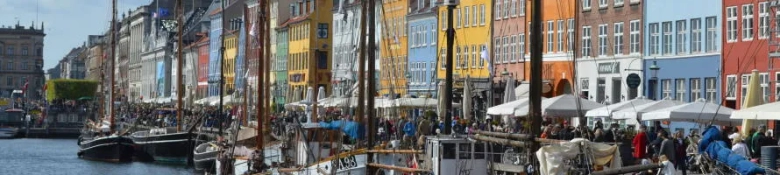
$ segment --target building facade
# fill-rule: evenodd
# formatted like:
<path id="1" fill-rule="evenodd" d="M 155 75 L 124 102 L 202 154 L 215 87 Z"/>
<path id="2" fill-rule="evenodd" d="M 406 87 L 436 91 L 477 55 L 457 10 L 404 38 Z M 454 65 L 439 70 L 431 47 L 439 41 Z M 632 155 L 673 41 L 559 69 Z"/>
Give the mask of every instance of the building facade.
<path id="1" fill-rule="evenodd" d="M 473 90 L 481 92 L 489 90 L 489 78 L 490 74 L 488 70 L 488 61 L 482 58 L 483 53 L 487 53 L 489 44 L 491 40 L 490 33 L 493 20 L 489 20 L 493 7 L 490 0 L 478 0 L 476 1 L 461 1 L 459 5 L 454 9 L 453 16 L 453 26 L 455 30 L 454 49 L 453 72 L 455 95 L 461 94 L 464 86 L 464 79 L 469 78 Z M 446 50 L 447 8 L 438 8 L 438 42 L 438 61 L 437 78 L 441 80 L 445 79 L 445 70 Z M 475 35 L 475 33 L 481 33 L 487 35 Z"/>
<path id="2" fill-rule="evenodd" d="M 439 29 L 437 17 L 438 8 L 435 1 L 429 0 L 409 0 L 409 14 L 407 15 L 408 23 L 408 49 L 407 53 L 409 53 L 407 71 L 408 94 L 415 96 L 423 96 L 432 97 L 436 94 L 438 81 L 436 75 L 436 67 L 438 44 L 438 33 Z"/>
<path id="3" fill-rule="evenodd" d="M 780 93 L 780 80 L 780 72 L 771 70 L 770 67 L 775 67 L 779 65 L 777 62 L 770 66 L 770 55 L 776 55 L 777 51 L 772 43 L 776 42 L 780 37 L 775 29 L 777 28 L 776 17 L 773 17 L 778 7 L 772 7 L 768 1 L 724 0 L 723 13 L 725 15 L 722 19 L 718 20 L 722 24 L 723 38 L 723 47 L 722 51 L 723 63 L 723 73 L 719 79 L 724 83 L 720 86 L 722 94 L 724 98 L 724 105 L 736 109 L 741 109 L 742 105 L 747 92 L 749 81 L 753 70 L 759 71 L 759 80 L 762 91 L 761 94 L 764 103 L 772 102 L 777 100 Z"/>
<path id="4" fill-rule="evenodd" d="M 290 95 L 288 89 L 289 88 L 287 76 L 287 64 L 289 48 L 288 36 L 288 31 L 286 26 L 281 26 L 275 29 L 276 31 L 277 42 L 276 45 L 276 58 L 274 64 L 274 68 L 276 78 L 273 83 L 275 86 L 273 94 L 275 103 L 281 105 L 286 104 Z"/>
<path id="5" fill-rule="evenodd" d="M 576 75 L 578 94 L 590 100 L 606 104 L 612 104 L 636 98 L 643 95 L 645 83 L 640 82 L 638 86 L 632 82 L 630 86 L 627 77 L 636 75 L 642 80 L 646 79 L 643 69 L 643 42 L 642 38 L 643 26 L 643 4 L 639 1 L 609 1 L 583 0 L 588 2 L 577 6 L 579 35 L 577 39 L 577 66 Z"/>
<path id="6" fill-rule="evenodd" d="M 541 6 L 545 9 L 542 13 L 542 32 L 544 33 L 543 40 L 543 66 L 542 70 L 543 88 L 543 96 L 548 97 L 552 97 L 564 94 L 573 94 L 573 81 L 574 77 L 573 61 L 574 55 L 572 47 L 574 39 L 572 39 L 574 32 L 574 16 L 576 5 L 574 0 L 565 0 L 552 2 L 547 1 Z M 509 37 L 509 42 L 502 38 L 500 42 L 494 37 L 494 45 L 513 43 Z M 524 69 L 525 73 L 520 80 L 530 80 L 530 69 Z M 526 12 L 526 23 L 529 30 L 532 16 Z M 531 2 L 526 2 L 526 11 L 530 13 Z M 507 17 L 506 12 L 502 15 L 496 11 L 495 17 Z M 530 33 L 525 39 L 525 43 L 530 43 Z M 530 60 L 530 52 L 527 52 L 524 58 Z M 530 67 L 530 61 L 524 63 L 526 67 Z M 530 45 L 526 45 L 526 50 L 530 50 Z M 523 94 L 528 93 L 520 91 L 516 94 Z"/>
<path id="7" fill-rule="evenodd" d="M 18 24 L 14 26 L 8 26 L 0 29 L 0 57 L 3 61 L 0 64 L 0 87 L 3 97 L 10 97 L 11 92 L 15 89 L 21 89 L 25 82 L 29 82 L 28 88 L 29 90 L 25 92 L 27 97 L 31 99 L 42 99 L 43 92 L 41 91 L 42 85 L 45 81 L 44 77 L 44 73 L 42 69 L 43 63 L 43 51 L 45 34 L 43 23 L 38 29 L 34 26 L 25 27 Z"/>
<path id="8" fill-rule="evenodd" d="M 381 66 L 379 70 L 380 74 L 380 78 L 378 81 L 380 84 L 377 89 L 380 95 L 387 96 L 397 96 L 406 94 L 407 84 L 406 74 L 408 69 L 407 40 L 407 20 L 408 0 L 396 0 L 392 1 L 382 1 L 382 15 L 374 21 L 381 23 L 384 27 L 375 31 L 381 32 L 382 38 L 377 40 L 380 41 L 379 49 L 380 53 L 379 62 Z"/>
<path id="9" fill-rule="evenodd" d="M 332 20 L 333 28 L 333 50 L 332 54 L 333 62 L 332 68 L 333 78 L 333 94 L 336 96 L 345 96 L 351 94 L 349 91 L 355 83 L 357 78 L 357 64 L 360 46 L 359 45 L 362 9 L 361 10 L 362 2 L 359 0 L 340 0 L 333 8 Z"/>
<path id="10" fill-rule="evenodd" d="M 331 85 L 330 81 L 331 77 L 331 60 L 330 55 L 332 39 L 331 23 L 332 21 L 332 15 L 331 11 L 333 2 L 326 0 L 305 0 L 292 5 L 294 15 L 286 22 L 280 26 L 288 26 L 289 43 L 288 60 L 288 80 L 291 90 L 299 94 L 293 94 L 300 97 L 306 97 L 306 92 L 309 87 L 315 89 L 313 96 L 317 95 L 316 89 L 320 87 L 324 87 L 327 94 L 330 94 Z"/>
<path id="11" fill-rule="evenodd" d="M 208 97 L 209 69 L 210 68 L 209 63 L 209 41 L 209 37 L 203 37 L 200 41 L 196 42 L 196 46 L 195 46 L 198 51 L 197 72 L 197 82 L 196 93 L 197 99 L 200 99 Z"/>
<path id="12" fill-rule="evenodd" d="M 493 9 L 495 13 L 493 18 L 494 24 L 491 32 L 495 41 L 491 48 L 493 66 L 491 71 L 493 87 L 494 91 L 492 96 L 494 105 L 500 104 L 503 100 L 501 98 L 504 93 L 507 82 L 517 83 L 525 80 L 525 73 L 526 51 L 527 36 L 526 10 L 526 0 L 512 0 L 510 1 L 496 1 Z M 527 83 L 518 85 L 527 87 Z M 485 55 L 490 56 L 491 54 Z"/>
<path id="13" fill-rule="evenodd" d="M 722 12 L 721 4 L 703 0 L 681 1 L 658 0 L 654 1 L 644 1 L 645 12 L 643 24 L 646 28 L 644 35 L 644 77 L 651 77 L 643 81 L 647 84 L 648 97 L 655 99 L 672 99 L 687 102 L 691 102 L 701 99 L 711 102 L 718 102 L 721 89 L 718 85 L 720 81 L 721 55 L 720 51 L 721 45 L 721 32 L 720 21 Z M 661 67 L 655 76 L 649 68 L 654 66 Z M 685 8 L 692 6 L 700 6 L 707 3 L 709 8 Z M 687 13 L 675 13 L 681 10 Z M 676 3 L 670 7 L 669 3 Z"/>
<path id="14" fill-rule="evenodd" d="M 149 72 L 143 72 L 142 66 L 143 64 L 141 56 L 144 50 L 145 37 L 149 34 L 151 26 L 151 17 L 149 9 L 149 6 L 140 6 L 128 16 L 130 31 L 129 47 L 128 54 L 129 58 L 128 67 L 128 80 L 129 87 L 128 100 L 131 102 L 140 102 L 142 94 L 141 89 L 146 87 L 142 86 L 141 79 Z"/>

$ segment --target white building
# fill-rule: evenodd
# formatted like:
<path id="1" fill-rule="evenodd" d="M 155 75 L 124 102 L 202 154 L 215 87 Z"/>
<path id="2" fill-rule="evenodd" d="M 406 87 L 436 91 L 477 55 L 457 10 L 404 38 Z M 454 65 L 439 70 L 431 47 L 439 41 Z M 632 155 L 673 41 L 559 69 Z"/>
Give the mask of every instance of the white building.
<path id="1" fill-rule="evenodd" d="M 129 59 L 128 66 L 128 81 L 129 85 L 128 90 L 128 102 L 139 102 L 140 98 L 145 94 L 141 92 L 142 86 L 141 77 L 148 77 L 147 72 L 143 69 L 142 54 L 145 50 L 144 37 L 148 35 L 150 31 L 151 21 L 151 17 L 148 6 L 140 6 L 129 15 L 130 25 L 130 37 L 128 55 Z M 147 99 L 150 96 L 146 95 Z"/>
<path id="2" fill-rule="evenodd" d="M 332 26 L 333 24 L 332 57 L 332 80 L 335 82 L 333 86 L 333 95 L 338 96 L 347 95 L 354 84 L 358 76 L 358 65 L 359 47 L 361 15 L 361 0 L 340 0 L 337 6 L 334 6 Z M 381 40 L 381 20 L 380 16 L 381 12 L 381 3 L 377 3 L 375 8 L 376 22 L 375 27 L 376 33 L 375 38 L 376 52 L 374 68 L 379 72 L 379 43 Z M 366 69 L 371 68 L 368 65 Z"/>

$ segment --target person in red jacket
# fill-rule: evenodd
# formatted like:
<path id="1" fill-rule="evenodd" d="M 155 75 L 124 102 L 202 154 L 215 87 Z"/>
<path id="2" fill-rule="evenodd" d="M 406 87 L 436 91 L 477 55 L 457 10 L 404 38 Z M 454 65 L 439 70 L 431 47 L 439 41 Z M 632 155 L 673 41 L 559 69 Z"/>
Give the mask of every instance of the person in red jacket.
<path id="1" fill-rule="evenodd" d="M 634 147 L 633 157 L 637 159 L 638 160 L 644 158 L 645 158 L 645 154 L 647 153 L 647 145 L 648 143 L 647 136 L 645 131 L 647 126 L 641 125 L 638 132 L 634 138 L 632 142 L 632 146 Z"/>

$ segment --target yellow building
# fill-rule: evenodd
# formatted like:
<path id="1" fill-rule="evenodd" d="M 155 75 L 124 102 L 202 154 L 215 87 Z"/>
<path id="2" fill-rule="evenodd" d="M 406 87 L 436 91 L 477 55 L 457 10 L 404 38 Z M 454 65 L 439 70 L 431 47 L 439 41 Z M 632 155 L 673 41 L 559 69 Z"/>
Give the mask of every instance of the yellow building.
<path id="1" fill-rule="evenodd" d="M 225 50 L 223 58 L 223 67 L 222 71 L 224 75 L 225 79 L 225 90 L 223 95 L 227 95 L 232 93 L 235 89 L 234 90 L 235 68 L 235 59 L 237 55 L 238 46 L 237 33 L 234 31 L 230 31 L 225 37 L 223 41 L 224 42 Z"/>
<path id="2" fill-rule="evenodd" d="M 407 52 L 407 18 L 408 0 L 394 0 L 390 1 L 383 1 L 382 8 L 383 16 L 375 21 L 382 22 L 381 38 L 380 49 L 380 86 L 379 91 L 380 95 L 399 94 L 406 94 L 407 86 L 406 76 L 408 59 Z"/>
<path id="3" fill-rule="evenodd" d="M 453 56 L 453 68 L 454 88 L 459 89 L 463 88 L 463 80 L 469 76 L 473 89 L 479 91 L 488 90 L 490 77 L 488 67 L 489 62 L 481 57 L 483 51 L 486 52 L 491 40 L 491 11 L 491 0 L 470 0 L 468 1 L 460 1 L 460 3 L 453 11 L 453 24 L 455 31 Z M 447 7 L 440 7 L 438 10 L 438 19 L 439 23 L 438 36 L 438 52 L 439 54 L 437 74 L 438 79 L 445 80 L 445 67 L 447 42 L 446 38 L 447 20 Z"/>
<path id="4" fill-rule="evenodd" d="M 330 55 L 332 35 L 330 24 L 332 20 L 332 0 L 316 0 L 312 1 L 301 1 L 291 5 L 293 9 L 291 18 L 278 27 L 288 27 L 288 36 L 289 44 L 287 69 L 288 73 L 289 90 L 293 93 L 293 100 L 300 100 L 306 96 L 308 86 L 314 88 L 314 94 L 320 86 L 326 88 L 326 96 L 330 95 L 331 61 Z"/>

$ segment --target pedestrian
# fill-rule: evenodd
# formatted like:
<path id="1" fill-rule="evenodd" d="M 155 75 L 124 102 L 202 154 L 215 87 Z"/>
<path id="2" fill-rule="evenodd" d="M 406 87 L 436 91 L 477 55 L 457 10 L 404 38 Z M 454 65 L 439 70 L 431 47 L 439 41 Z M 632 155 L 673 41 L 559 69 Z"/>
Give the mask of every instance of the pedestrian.
<path id="1" fill-rule="evenodd" d="M 633 154 L 634 158 L 639 159 L 643 159 L 647 153 L 647 148 L 648 142 L 645 130 L 646 130 L 646 126 L 642 125 L 641 124 L 639 131 L 633 139 L 632 144 L 634 148 L 634 152 Z"/>
<path id="2" fill-rule="evenodd" d="M 676 169 L 681 170 L 683 175 L 687 175 L 686 166 L 687 155 L 686 150 L 688 144 L 686 142 L 683 136 L 684 136 L 683 132 L 682 130 L 678 130 L 675 134 L 674 140 L 675 146 L 676 156 L 675 154 L 676 160 Z"/>
<path id="3" fill-rule="evenodd" d="M 669 158 L 667 156 L 663 155 L 661 155 L 660 157 L 659 155 L 659 160 L 660 164 L 662 167 L 659 172 L 658 174 L 661 175 L 675 175 L 674 162 L 671 162 Z"/>
<path id="4" fill-rule="evenodd" d="M 659 155 L 664 156 L 674 163 L 680 163 L 674 161 L 678 160 L 676 158 L 676 153 L 675 144 L 673 140 L 670 137 L 668 133 L 665 132 L 660 134 L 662 140 L 661 143 Z"/>
<path id="5" fill-rule="evenodd" d="M 748 150 L 747 146 L 743 140 L 741 135 L 738 133 L 733 133 L 727 137 L 732 141 L 730 142 L 734 144 L 731 147 L 732 152 L 736 154 L 740 155 L 746 158 L 749 158 L 750 154 L 749 150 Z"/>

